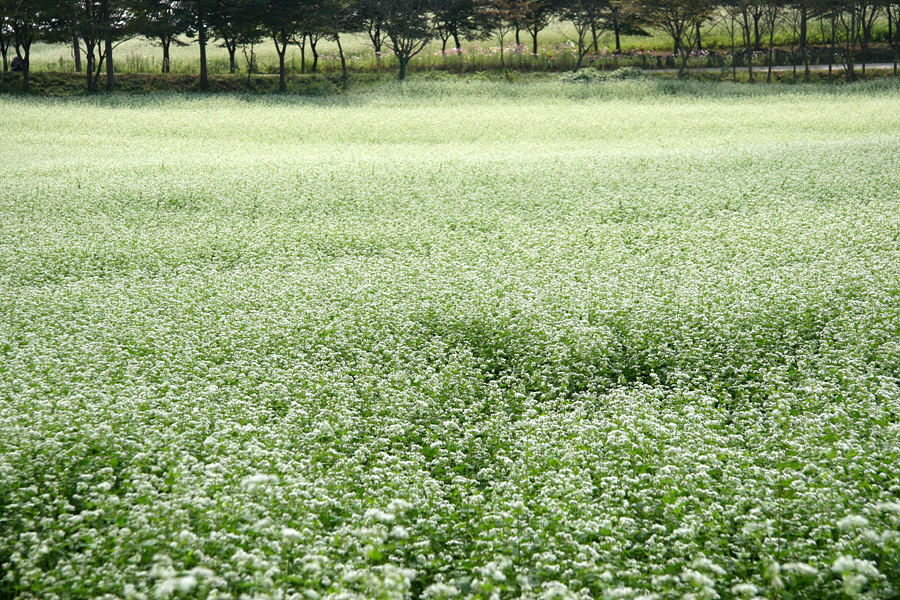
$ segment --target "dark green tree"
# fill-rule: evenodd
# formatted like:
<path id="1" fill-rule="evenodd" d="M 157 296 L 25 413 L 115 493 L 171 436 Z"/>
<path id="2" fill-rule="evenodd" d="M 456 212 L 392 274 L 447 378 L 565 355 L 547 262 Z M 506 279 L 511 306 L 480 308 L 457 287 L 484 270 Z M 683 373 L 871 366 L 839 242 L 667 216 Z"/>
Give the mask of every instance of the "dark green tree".
<path id="1" fill-rule="evenodd" d="M 29 93 L 31 89 L 30 78 L 30 58 L 32 45 L 47 35 L 59 7 L 56 0 L 4 0 L 2 9 L 3 29 L 7 51 L 11 45 L 15 50 L 16 57 L 20 60 L 23 82 L 23 90 Z M 6 67 L 6 52 L 4 52 L 4 71 Z"/>
<path id="2" fill-rule="evenodd" d="M 7 16 L 4 14 L 0 13 L 0 59 L 2 59 L 2 70 L 5 72 L 9 71 L 9 58 L 8 54 L 13 45 L 13 32 Z"/>
<path id="3" fill-rule="evenodd" d="M 422 51 L 434 37 L 436 28 L 434 12 L 438 0 L 362 0 L 362 4 L 371 18 L 377 19 L 386 35 L 388 46 L 398 59 L 399 65 L 399 81 L 405 80 L 410 59 Z"/>
<path id="4" fill-rule="evenodd" d="M 187 15 L 178 0 L 135 0 L 135 29 L 143 36 L 156 43 L 162 48 L 163 53 L 161 73 L 170 73 L 170 49 L 172 45 L 185 45 L 178 38 L 188 31 Z"/>

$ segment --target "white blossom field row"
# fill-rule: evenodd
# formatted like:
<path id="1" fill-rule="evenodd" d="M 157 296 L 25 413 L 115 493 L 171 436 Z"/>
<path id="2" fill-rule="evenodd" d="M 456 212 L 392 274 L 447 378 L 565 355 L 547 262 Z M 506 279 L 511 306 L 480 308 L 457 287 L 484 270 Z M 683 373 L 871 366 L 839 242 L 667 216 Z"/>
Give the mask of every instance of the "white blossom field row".
<path id="1" fill-rule="evenodd" d="M 500 599 L 890 599 L 900 595 L 900 97 L 892 84 L 834 89 L 709 87 L 650 82 L 595 85 L 414 82 L 331 98 L 182 97 L 0 100 L 0 490 L 0 598 L 137 600 Z"/>

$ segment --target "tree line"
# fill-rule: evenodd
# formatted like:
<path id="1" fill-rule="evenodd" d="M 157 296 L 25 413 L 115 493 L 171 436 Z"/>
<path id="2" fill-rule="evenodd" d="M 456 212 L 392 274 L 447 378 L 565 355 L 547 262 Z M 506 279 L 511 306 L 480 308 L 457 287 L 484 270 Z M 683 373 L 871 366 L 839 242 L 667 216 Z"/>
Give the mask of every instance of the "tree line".
<path id="1" fill-rule="evenodd" d="M 77 71 L 86 70 L 88 91 L 98 91 L 105 71 L 107 88 L 115 86 L 113 52 L 118 42 L 140 35 L 161 46 L 163 72 L 169 72 L 170 50 L 187 36 L 197 41 L 200 58 L 199 75 L 201 88 L 209 88 L 207 45 L 215 41 L 228 50 L 232 72 L 237 70 L 237 51 L 267 40 L 273 44 L 278 58 L 279 88 L 286 90 L 286 52 L 292 46 L 300 49 L 305 67 L 307 50 L 318 61 L 318 44 L 325 39 L 336 44 L 343 74 L 347 78 L 347 61 L 340 36 L 355 33 L 366 33 L 378 58 L 387 50 L 397 58 L 400 79 L 405 79 L 410 61 L 435 39 L 460 51 L 463 41 L 499 36 L 501 64 L 505 69 L 504 42 L 514 35 L 517 45 L 527 35 L 534 55 L 538 53 L 538 36 L 554 21 L 566 22 L 576 58 L 576 71 L 598 48 L 598 37 L 605 32 L 613 33 L 616 53 L 621 52 L 621 36 L 662 32 L 670 38 L 682 77 L 691 53 L 702 48 L 702 30 L 714 22 L 723 25 L 731 41 L 733 65 L 743 56 L 752 81 L 753 54 L 768 49 L 770 66 L 776 28 L 789 31 L 792 47 L 805 57 L 813 26 L 845 64 L 847 79 L 855 78 L 854 64 L 868 53 L 876 23 L 885 22 L 896 69 L 900 39 L 900 0 L 0 0 L 0 51 L 4 71 L 9 70 L 11 54 L 28 92 L 31 48 L 36 41 L 72 44 Z"/>

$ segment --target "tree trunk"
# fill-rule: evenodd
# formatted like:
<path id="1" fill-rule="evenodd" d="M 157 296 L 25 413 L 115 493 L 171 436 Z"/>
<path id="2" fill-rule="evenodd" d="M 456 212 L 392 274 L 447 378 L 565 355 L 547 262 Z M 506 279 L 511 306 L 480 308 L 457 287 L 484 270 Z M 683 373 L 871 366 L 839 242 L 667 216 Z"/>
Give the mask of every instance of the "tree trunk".
<path id="1" fill-rule="evenodd" d="M 198 41 L 200 48 L 200 87 L 202 91 L 207 91 L 210 87 L 209 83 L 207 59 L 206 47 L 207 41 L 207 36 L 205 20 L 205 15 L 201 14 L 201 18 L 200 25 L 198 29 Z"/>
<path id="2" fill-rule="evenodd" d="M 236 41 L 232 43 L 226 43 L 226 48 L 229 54 L 229 72 L 232 74 L 236 73 L 237 69 L 236 54 L 237 49 L 237 45 Z"/>
<path id="3" fill-rule="evenodd" d="M 680 60 L 678 70 L 677 77 L 679 80 L 684 78 L 686 67 L 689 57 L 689 52 L 682 52 L 680 56 Z"/>
<path id="4" fill-rule="evenodd" d="M 804 6 L 798 10 L 800 10 L 800 21 L 799 42 L 799 46 L 802 50 L 806 50 L 807 38 L 808 11 Z"/>
<path id="5" fill-rule="evenodd" d="M 92 93 L 95 91 L 93 83 L 94 58 L 93 48 L 88 44 L 86 55 L 86 64 L 87 86 L 88 93 Z"/>
<path id="6" fill-rule="evenodd" d="M 621 29 L 617 13 L 617 10 L 613 18 L 613 24 L 615 43 L 615 50 L 616 54 L 621 54 L 621 44 L 620 39 L 621 33 Z"/>
<path id="7" fill-rule="evenodd" d="M 530 31 L 532 38 L 532 54 L 537 56 L 538 52 L 538 37 L 539 29 L 536 27 Z"/>
<path id="8" fill-rule="evenodd" d="M 284 94 L 287 91 L 286 80 L 285 57 L 287 46 L 285 42 L 280 49 L 277 49 L 279 60 L 279 91 Z"/>
<path id="9" fill-rule="evenodd" d="M 170 50 L 171 38 L 163 38 L 162 40 L 163 56 L 162 73 L 170 73 Z"/>
<path id="10" fill-rule="evenodd" d="M 346 58 L 343 50 L 339 35 L 339 32 L 335 31 L 334 35 L 335 37 L 335 41 L 337 45 L 341 62 L 342 74 L 342 80 L 345 85 L 349 78 Z"/>
<path id="11" fill-rule="evenodd" d="M 23 76 L 23 92 L 30 93 L 31 89 L 30 76 L 30 45 L 26 45 L 23 60 L 22 70 Z"/>
<path id="12" fill-rule="evenodd" d="M 112 28 L 108 28 L 106 31 L 104 44 L 105 50 L 104 49 L 106 64 L 106 85 L 107 91 L 113 91 L 115 87 L 115 81 L 113 57 Z"/>
<path id="13" fill-rule="evenodd" d="M 317 42 L 311 34 L 310 36 L 310 48 L 313 55 L 313 60 L 311 68 L 311 73 L 317 73 L 317 68 L 319 55 L 317 49 Z"/>
<path id="14" fill-rule="evenodd" d="M 461 50 L 461 43 L 460 38 L 458 32 L 454 31 L 452 35 L 453 35 L 454 43 L 455 47 L 458 52 Z"/>
<path id="15" fill-rule="evenodd" d="M 306 34 L 301 34 L 299 45 L 301 53 L 301 74 L 306 74 Z M 376 62 L 380 61 L 376 54 Z"/>
<path id="16" fill-rule="evenodd" d="M 856 15 L 854 11 L 851 15 L 851 25 L 849 33 L 848 46 L 848 53 L 845 70 L 846 82 L 853 82 L 855 79 L 856 45 L 857 41 L 856 37 L 857 31 Z"/>
<path id="17" fill-rule="evenodd" d="M 804 72 L 804 81 L 809 84 L 810 78 L 810 70 L 809 51 L 807 48 L 803 48 Z"/>
<path id="18" fill-rule="evenodd" d="M 399 64 L 399 71 L 398 78 L 401 82 L 405 80 L 407 72 L 407 65 L 409 57 L 402 54 L 398 54 Z"/>
<path id="19" fill-rule="evenodd" d="M 893 66 L 892 73 L 895 78 L 898 74 L 898 62 L 900 62 L 900 36 L 900 19 L 898 19 L 896 24 L 894 27 L 893 36 L 890 37 L 890 41 L 893 48 Z M 889 24 L 892 20 L 890 9 L 888 12 Z"/>
<path id="20" fill-rule="evenodd" d="M 75 73 L 82 73 L 82 64 L 80 44 L 79 36 L 76 31 L 73 35 L 73 49 L 75 68 Z"/>

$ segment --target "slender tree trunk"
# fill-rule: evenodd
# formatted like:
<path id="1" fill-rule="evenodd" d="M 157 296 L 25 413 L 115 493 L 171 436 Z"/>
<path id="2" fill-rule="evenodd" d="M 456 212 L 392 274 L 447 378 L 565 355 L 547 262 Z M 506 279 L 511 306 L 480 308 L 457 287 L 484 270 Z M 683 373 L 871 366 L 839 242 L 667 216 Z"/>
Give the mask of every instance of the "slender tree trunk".
<path id="1" fill-rule="evenodd" d="M 310 35 L 310 49 L 313 55 L 313 60 L 311 68 L 311 73 L 317 73 L 317 68 L 319 55 L 317 49 L 317 40 L 314 39 L 313 35 Z"/>
<path id="2" fill-rule="evenodd" d="M 170 52 L 171 38 L 165 37 L 162 40 L 163 56 L 162 73 L 170 73 Z"/>
<path id="3" fill-rule="evenodd" d="M 800 17 L 799 46 L 801 50 L 806 50 L 807 40 L 808 18 L 808 11 L 804 6 L 798 10 L 800 10 Z"/>
<path id="4" fill-rule="evenodd" d="M 532 54 L 537 56 L 538 52 L 538 36 L 539 30 L 536 26 L 535 28 L 530 30 L 532 38 Z"/>
<path id="5" fill-rule="evenodd" d="M 104 49 L 106 64 L 106 85 L 107 91 L 113 91 L 115 87 L 115 79 L 113 57 L 112 29 L 108 28 L 106 31 L 104 44 L 105 50 Z"/>
<path id="6" fill-rule="evenodd" d="M 616 12 L 613 20 L 613 24 L 615 43 L 615 50 L 616 54 L 621 54 L 621 43 L 620 39 L 621 29 L 618 17 Z"/>
<path id="7" fill-rule="evenodd" d="M 900 62 L 900 19 L 898 19 L 894 27 L 894 34 L 891 38 L 891 42 L 893 49 L 893 67 L 892 71 L 893 77 L 897 77 L 898 73 L 898 62 Z M 889 23 L 891 20 L 891 15 L 890 10 L 888 11 Z"/>
<path id="8" fill-rule="evenodd" d="M 679 79 L 683 79 L 685 74 L 687 64 L 689 57 L 689 52 L 686 51 L 681 53 L 679 62 L 677 78 Z"/>
<path id="9" fill-rule="evenodd" d="M 207 91 L 210 86 L 208 72 L 206 44 L 207 46 L 207 35 L 205 19 L 205 14 L 201 13 L 198 31 L 198 41 L 200 49 L 200 90 Z"/>
<path id="10" fill-rule="evenodd" d="M 461 41 L 458 32 L 454 31 L 452 35 L 453 35 L 454 43 L 456 50 L 459 51 L 461 50 Z"/>
<path id="11" fill-rule="evenodd" d="M 849 32 L 848 49 L 848 54 L 846 64 L 845 73 L 847 82 L 853 82 L 855 79 L 856 46 L 857 40 L 857 29 L 856 16 L 855 11 L 851 13 L 851 24 Z"/>
<path id="12" fill-rule="evenodd" d="M 74 32 L 72 41 L 73 45 L 73 51 L 75 67 L 75 73 L 82 73 L 82 64 L 80 42 L 79 36 L 77 32 Z"/>
<path id="13" fill-rule="evenodd" d="M 285 42 L 277 51 L 279 59 L 279 91 L 284 94 L 287 90 L 286 83 L 286 77 L 285 58 L 287 46 Z"/>
<path id="14" fill-rule="evenodd" d="M 237 47 L 237 43 L 235 40 L 233 43 L 229 42 L 226 43 L 226 48 L 229 54 L 229 72 L 232 74 L 236 73 L 237 69 L 236 55 Z"/>
<path id="15" fill-rule="evenodd" d="M 302 34 L 301 36 L 299 45 L 301 53 L 301 74 L 306 74 L 306 34 Z M 376 63 L 380 62 L 379 54 L 376 54 Z"/>
<path id="16" fill-rule="evenodd" d="M 339 52 L 341 62 L 342 74 L 342 80 L 345 85 L 348 80 L 348 72 L 347 63 L 345 55 L 343 51 L 342 44 L 340 40 L 339 31 L 334 32 L 335 39 Z"/>
<path id="17" fill-rule="evenodd" d="M 87 44 L 87 76 L 88 92 L 93 93 L 98 92 L 100 75 L 103 65 L 103 56 L 100 51 L 100 41 L 94 40 L 89 44 Z"/>
<path id="18" fill-rule="evenodd" d="M 888 32 L 887 39 L 890 47 L 893 49 L 894 45 L 892 26 L 892 13 L 891 9 L 890 4 L 886 4 L 886 9 L 888 25 Z M 896 75 L 896 73 L 893 74 Z"/>
<path id="19" fill-rule="evenodd" d="M 809 49 L 805 47 L 802 50 L 803 54 L 804 66 L 804 81 L 809 84 L 810 78 L 810 70 Z"/>
<path id="20" fill-rule="evenodd" d="M 30 44 L 26 44 L 23 59 L 22 71 L 23 75 L 23 92 L 30 93 L 31 89 L 30 74 Z"/>
<path id="21" fill-rule="evenodd" d="M 833 74 L 833 65 L 835 52 L 836 40 L 836 26 L 835 17 L 831 16 L 831 25 L 830 48 L 829 56 L 828 71 L 828 76 L 829 82 L 832 82 Z"/>
<path id="22" fill-rule="evenodd" d="M 401 82 L 405 80 L 407 73 L 407 66 L 409 57 L 402 53 L 398 55 L 399 63 L 399 71 L 398 78 Z"/>

